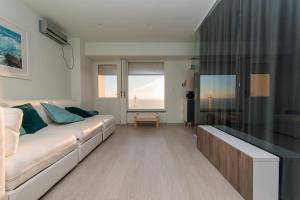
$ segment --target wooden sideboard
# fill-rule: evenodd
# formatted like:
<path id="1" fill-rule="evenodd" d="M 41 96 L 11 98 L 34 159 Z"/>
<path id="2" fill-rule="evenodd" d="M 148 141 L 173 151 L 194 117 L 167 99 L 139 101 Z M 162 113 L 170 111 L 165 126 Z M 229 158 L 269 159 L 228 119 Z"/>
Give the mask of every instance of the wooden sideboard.
<path id="1" fill-rule="evenodd" d="M 210 126 L 199 126 L 197 129 L 197 147 L 202 153 L 242 196 L 247 200 L 278 200 L 279 171 L 279 158 L 252 145 L 219 130 Z"/>

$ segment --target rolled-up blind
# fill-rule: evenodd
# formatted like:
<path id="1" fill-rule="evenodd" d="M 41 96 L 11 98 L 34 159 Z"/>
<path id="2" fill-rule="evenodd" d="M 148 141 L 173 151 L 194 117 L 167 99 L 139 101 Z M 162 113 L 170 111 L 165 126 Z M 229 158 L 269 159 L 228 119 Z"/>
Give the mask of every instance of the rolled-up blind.
<path id="1" fill-rule="evenodd" d="M 164 63 L 162 62 L 129 62 L 128 65 L 128 74 L 131 75 L 164 75 Z"/>
<path id="2" fill-rule="evenodd" d="M 117 73 L 117 66 L 113 64 L 100 64 L 102 65 L 98 65 L 98 75 L 116 75 Z"/>

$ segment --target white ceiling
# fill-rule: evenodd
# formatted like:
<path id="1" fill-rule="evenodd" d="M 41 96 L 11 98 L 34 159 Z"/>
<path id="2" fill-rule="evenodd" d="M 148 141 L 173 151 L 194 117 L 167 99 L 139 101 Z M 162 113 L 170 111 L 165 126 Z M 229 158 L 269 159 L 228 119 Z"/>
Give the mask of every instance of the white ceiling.
<path id="1" fill-rule="evenodd" d="M 194 32 L 199 24 L 205 17 L 215 0 L 19 0 L 24 2 L 30 7 L 42 16 L 48 18 L 60 26 L 68 34 L 75 37 L 79 37 L 87 41 L 94 42 L 187 42 L 192 41 Z"/>

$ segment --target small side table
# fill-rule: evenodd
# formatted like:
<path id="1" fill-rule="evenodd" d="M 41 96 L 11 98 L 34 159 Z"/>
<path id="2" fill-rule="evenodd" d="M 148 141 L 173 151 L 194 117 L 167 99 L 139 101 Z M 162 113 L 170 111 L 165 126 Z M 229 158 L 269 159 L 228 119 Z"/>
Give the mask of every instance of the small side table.
<path id="1" fill-rule="evenodd" d="M 155 123 L 157 129 L 158 127 L 159 129 L 160 123 L 160 119 L 158 114 L 156 113 L 136 113 L 135 117 L 134 118 L 134 127 L 137 128 L 140 121 L 141 122 L 147 122 L 151 123 L 151 122 Z"/>

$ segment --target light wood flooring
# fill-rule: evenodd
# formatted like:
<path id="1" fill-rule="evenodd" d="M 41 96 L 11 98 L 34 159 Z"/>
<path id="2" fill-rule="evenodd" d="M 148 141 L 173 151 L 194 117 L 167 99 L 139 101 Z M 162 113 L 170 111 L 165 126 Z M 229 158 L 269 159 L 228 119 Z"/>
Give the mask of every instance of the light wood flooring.
<path id="1" fill-rule="evenodd" d="M 238 193 L 200 152 L 196 147 L 196 139 L 191 130 L 181 126 L 162 126 L 157 129 L 153 127 L 139 127 L 136 129 L 130 126 L 119 126 L 114 134 L 105 142 L 96 149 L 69 174 L 46 194 L 42 199 L 45 200 L 239 200 L 243 199 Z"/>

